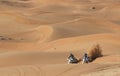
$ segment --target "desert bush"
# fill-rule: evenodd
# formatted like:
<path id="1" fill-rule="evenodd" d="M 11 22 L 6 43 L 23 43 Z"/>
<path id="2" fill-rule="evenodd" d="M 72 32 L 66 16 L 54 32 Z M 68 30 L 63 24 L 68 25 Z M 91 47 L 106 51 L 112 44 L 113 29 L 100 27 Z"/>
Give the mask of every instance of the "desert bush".
<path id="1" fill-rule="evenodd" d="M 92 61 L 97 58 L 102 56 L 102 50 L 99 44 L 98 44 L 94 46 L 90 49 L 90 50 L 88 54 L 91 60 Z"/>

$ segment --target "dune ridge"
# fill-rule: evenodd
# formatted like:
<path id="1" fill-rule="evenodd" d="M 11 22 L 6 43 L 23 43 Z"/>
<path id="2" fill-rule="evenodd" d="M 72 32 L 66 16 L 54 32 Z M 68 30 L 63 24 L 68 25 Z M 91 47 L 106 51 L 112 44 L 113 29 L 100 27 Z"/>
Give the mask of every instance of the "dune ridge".
<path id="1" fill-rule="evenodd" d="M 119 76 L 120 74 L 120 46 L 120 9 L 119 11 L 120 4 L 120 0 L 0 0 L 0 76 Z M 67 64 L 67 58 L 71 52 L 73 53 L 77 59 L 82 59 L 84 52 L 88 53 L 92 46 L 97 45 L 95 44 L 99 44 L 103 52 L 103 56 L 96 59 L 92 62 L 88 64 L 81 64 L 81 61 L 77 64 Z"/>

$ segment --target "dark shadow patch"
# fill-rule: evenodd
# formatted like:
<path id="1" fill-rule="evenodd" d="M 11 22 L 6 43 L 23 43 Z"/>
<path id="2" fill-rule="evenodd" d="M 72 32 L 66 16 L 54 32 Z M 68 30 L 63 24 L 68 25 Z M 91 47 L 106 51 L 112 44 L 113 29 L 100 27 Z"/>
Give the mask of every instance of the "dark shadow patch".
<path id="1" fill-rule="evenodd" d="M 16 7 L 27 8 L 32 7 L 32 5 L 28 3 L 16 2 L 6 0 L 2 0 L 1 2 L 0 0 L 0 4 L 4 4 L 12 7 Z"/>
<path id="2" fill-rule="evenodd" d="M 92 8 L 93 10 L 97 8 L 93 6 Z"/>

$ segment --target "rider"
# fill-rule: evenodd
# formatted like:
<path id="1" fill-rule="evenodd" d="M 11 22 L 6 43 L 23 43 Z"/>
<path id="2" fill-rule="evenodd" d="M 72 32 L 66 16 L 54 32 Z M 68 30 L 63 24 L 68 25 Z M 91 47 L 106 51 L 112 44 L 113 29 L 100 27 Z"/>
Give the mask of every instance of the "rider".
<path id="1" fill-rule="evenodd" d="M 82 64 L 90 62 L 89 61 L 87 53 L 84 53 Z"/>
<path id="2" fill-rule="evenodd" d="M 73 54 L 71 53 L 69 57 L 68 58 L 68 59 L 73 60 L 75 58 Z"/>
<path id="3" fill-rule="evenodd" d="M 77 59 L 76 59 L 72 53 L 71 53 L 69 57 L 68 58 L 68 64 L 72 62 L 70 61 L 76 62 Z"/>

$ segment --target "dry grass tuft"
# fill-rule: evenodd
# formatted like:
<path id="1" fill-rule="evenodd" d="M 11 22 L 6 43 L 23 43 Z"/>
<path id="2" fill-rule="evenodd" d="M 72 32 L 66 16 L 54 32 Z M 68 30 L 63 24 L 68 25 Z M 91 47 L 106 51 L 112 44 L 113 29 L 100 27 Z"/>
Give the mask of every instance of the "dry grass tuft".
<path id="1" fill-rule="evenodd" d="M 89 52 L 88 54 L 90 58 L 91 62 L 92 61 L 97 58 L 102 56 L 102 50 L 99 44 L 98 44 L 94 46 L 93 46 Z"/>

